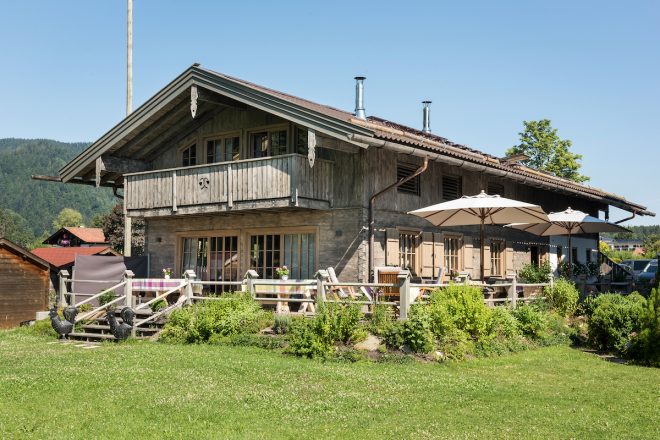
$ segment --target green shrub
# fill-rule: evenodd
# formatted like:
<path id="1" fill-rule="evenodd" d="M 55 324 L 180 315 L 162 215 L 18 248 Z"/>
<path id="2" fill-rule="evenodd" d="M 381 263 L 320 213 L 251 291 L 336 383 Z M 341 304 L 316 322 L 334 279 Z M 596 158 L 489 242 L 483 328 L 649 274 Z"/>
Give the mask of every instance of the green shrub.
<path id="1" fill-rule="evenodd" d="M 182 344 L 188 342 L 188 333 L 186 329 L 182 327 L 169 325 L 169 322 L 159 335 L 158 341 L 161 342 L 173 344 Z"/>
<path id="2" fill-rule="evenodd" d="M 29 327 L 29 331 L 35 335 L 42 336 L 57 337 L 58 335 L 52 327 L 51 318 L 47 318 L 41 320 L 35 321 L 33 325 Z"/>
<path id="3" fill-rule="evenodd" d="M 430 353 L 435 347 L 434 335 L 431 330 L 431 316 L 430 309 L 427 305 L 421 304 L 416 304 L 411 307 L 409 314 L 408 319 L 404 324 L 404 331 L 403 333 L 404 339 L 412 351 L 420 353 Z"/>
<path id="4" fill-rule="evenodd" d="M 543 283 L 548 282 L 552 274 L 552 270 L 549 261 L 545 261 L 539 265 L 531 264 L 527 264 L 522 267 L 518 272 L 518 276 L 520 283 L 526 283 L 530 284 Z"/>
<path id="5" fill-rule="evenodd" d="M 369 330 L 374 334 L 378 336 L 384 337 L 394 322 L 392 309 L 390 306 L 382 304 L 377 304 L 374 308 L 370 318 Z"/>
<path id="6" fill-rule="evenodd" d="M 260 305 L 255 302 L 249 294 L 239 293 L 225 295 L 222 300 L 211 300 L 199 302 L 187 308 L 175 311 L 171 314 L 160 338 L 170 342 L 179 341 L 185 333 L 185 341 L 189 343 L 207 342 L 211 336 L 216 335 L 220 337 L 244 333 L 257 333 L 265 321 L 269 319 L 268 314 L 261 309 Z"/>
<path id="7" fill-rule="evenodd" d="M 441 336 L 438 341 L 438 348 L 443 354 L 446 359 L 455 360 L 463 360 L 469 355 L 474 354 L 474 342 L 468 333 L 459 329 L 454 328 Z"/>
<path id="8" fill-rule="evenodd" d="M 634 331 L 639 333 L 647 304 L 645 299 L 636 293 L 626 296 L 615 294 L 603 294 L 594 299 L 592 303 L 592 311 L 589 321 L 588 335 L 590 344 L 594 347 L 601 350 L 613 350 L 620 353 L 624 352 Z"/>
<path id="9" fill-rule="evenodd" d="M 208 343 L 214 345 L 239 346 L 244 346 L 261 348 L 270 350 L 283 348 L 286 344 L 285 340 L 279 337 L 275 337 L 266 335 L 252 334 L 237 334 L 230 336 L 221 336 L 217 334 L 213 334 L 209 339 Z"/>
<path id="10" fill-rule="evenodd" d="M 274 322 L 272 328 L 274 333 L 279 334 L 286 334 L 290 332 L 293 320 L 290 314 L 278 314 L 274 316 Z"/>
<path id="11" fill-rule="evenodd" d="M 369 331 L 368 330 L 365 326 L 361 325 L 358 325 L 354 330 L 350 338 L 350 342 L 354 344 L 357 343 L 361 342 L 367 339 L 369 335 Z"/>
<path id="12" fill-rule="evenodd" d="M 565 317 L 557 312 L 553 312 L 546 315 L 546 330 L 539 341 L 538 341 L 540 345 L 548 346 L 549 345 L 559 345 L 570 344 L 572 341 L 577 339 L 577 330 L 572 328 L 568 325 Z"/>
<path id="13" fill-rule="evenodd" d="M 387 346 L 393 348 L 398 349 L 402 347 L 405 343 L 404 332 L 404 326 L 402 322 L 396 321 L 389 326 L 385 329 L 382 335 Z"/>
<path id="14" fill-rule="evenodd" d="M 500 340 L 516 338 L 522 335 L 518 323 L 510 308 L 504 307 L 497 307 L 492 309 L 491 310 L 487 322 L 487 333 L 491 338 Z"/>
<path id="15" fill-rule="evenodd" d="M 100 305 L 104 305 L 112 301 L 116 298 L 114 291 L 110 290 L 106 290 L 103 294 L 99 296 L 99 303 Z"/>
<path id="16" fill-rule="evenodd" d="M 630 345 L 626 352 L 626 356 L 638 363 L 650 366 L 660 367 L 660 288 L 652 289 L 647 302 L 647 306 L 643 313 L 641 321 L 641 328 L 639 332 L 631 335 Z"/>
<path id="17" fill-rule="evenodd" d="M 484 303 L 482 290 L 478 287 L 465 285 L 451 285 L 445 288 L 439 289 L 431 294 L 429 306 L 431 319 L 431 329 L 434 335 L 438 337 L 456 328 L 467 333 L 473 338 L 477 338 L 487 333 L 487 325 L 490 312 Z"/>
<path id="18" fill-rule="evenodd" d="M 576 309 L 579 297 L 579 293 L 573 282 L 563 278 L 560 278 L 554 282 L 553 286 L 546 286 L 544 289 L 544 296 L 551 307 L 563 316 L 572 315 Z"/>
<path id="19" fill-rule="evenodd" d="M 286 351 L 297 356 L 311 358 L 325 358 L 332 354 L 334 350 L 334 343 L 329 336 L 330 332 L 329 327 L 324 323 L 318 322 L 316 318 L 313 319 L 304 319 L 295 321 L 291 330 L 290 343 Z"/>
<path id="20" fill-rule="evenodd" d="M 149 305 L 151 310 L 155 313 L 160 311 L 168 307 L 168 306 L 167 302 L 163 299 L 159 299 L 159 300 L 154 302 Z"/>
<path id="21" fill-rule="evenodd" d="M 526 304 L 519 306 L 512 312 L 518 323 L 518 327 L 524 336 L 534 339 L 540 339 L 545 336 L 547 323 L 545 314 L 536 310 L 530 306 Z"/>

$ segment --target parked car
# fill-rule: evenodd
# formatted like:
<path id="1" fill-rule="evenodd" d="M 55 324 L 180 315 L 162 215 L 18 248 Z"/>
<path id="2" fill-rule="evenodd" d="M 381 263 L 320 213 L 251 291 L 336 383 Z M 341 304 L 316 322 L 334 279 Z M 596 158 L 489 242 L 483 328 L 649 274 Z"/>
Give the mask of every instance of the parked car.
<path id="1" fill-rule="evenodd" d="M 637 277 L 636 284 L 642 288 L 643 290 L 647 290 L 654 284 L 657 272 L 658 272 L 658 260 L 651 260 L 644 269 Z"/>
<path id="2" fill-rule="evenodd" d="M 632 260 L 624 260 L 619 264 L 629 267 L 633 273 L 635 280 L 638 275 L 642 273 L 651 260 L 649 259 L 634 259 Z"/>

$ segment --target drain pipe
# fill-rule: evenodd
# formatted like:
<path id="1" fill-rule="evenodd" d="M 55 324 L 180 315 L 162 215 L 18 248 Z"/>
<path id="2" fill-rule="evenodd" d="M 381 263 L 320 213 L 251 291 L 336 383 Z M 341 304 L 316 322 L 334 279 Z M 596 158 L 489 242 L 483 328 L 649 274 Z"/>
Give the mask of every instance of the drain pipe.
<path id="1" fill-rule="evenodd" d="M 375 199 L 386 192 L 403 184 L 422 174 L 428 167 L 428 157 L 424 157 L 423 165 L 419 168 L 411 175 L 401 179 L 378 192 L 372 195 L 369 200 L 369 244 L 368 248 L 369 254 L 369 279 L 374 283 L 374 238 L 375 234 L 374 227 L 374 217 L 373 212 Z"/>
<path id="2" fill-rule="evenodd" d="M 618 224 L 617 225 L 630 220 L 634 219 L 636 217 L 636 213 L 637 212 L 633 211 L 631 216 L 620 220 L 613 223 L 616 224 Z"/>

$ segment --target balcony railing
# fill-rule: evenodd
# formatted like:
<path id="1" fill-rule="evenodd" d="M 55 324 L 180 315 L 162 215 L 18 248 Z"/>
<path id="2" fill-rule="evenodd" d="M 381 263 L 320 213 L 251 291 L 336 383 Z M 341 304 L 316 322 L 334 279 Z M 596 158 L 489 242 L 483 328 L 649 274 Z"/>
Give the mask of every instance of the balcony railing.
<path id="1" fill-rule="evenodd" d="M 237 161 L 136 173 L 126 174 L 124 185 L 125 190 L 124 201 L 129 215 L 154 216 L 173 214 L 189 214 L 248 209 L 299 207 L 322 209 L 330 209 L 332 202 L 333 162 L 316 159 L 314 166 L 310 167 L 306 157 L 298 154 L 290 154 L 281 156 Z"/>

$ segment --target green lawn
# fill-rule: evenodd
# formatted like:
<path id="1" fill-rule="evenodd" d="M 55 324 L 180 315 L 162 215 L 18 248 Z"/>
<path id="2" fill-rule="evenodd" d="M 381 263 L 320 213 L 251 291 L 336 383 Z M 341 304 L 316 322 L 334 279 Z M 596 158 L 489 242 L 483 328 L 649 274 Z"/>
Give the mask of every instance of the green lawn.
<path id="1" fill-rule="evenodd" d="M 499 358 L 448 364 L 393 364 L 320 362 L 294 358 L 256 348 L 208 346 L 172 346 L 149 342 L 105 345 L 92 350 L 47 343 L 53 340 L 33 336 L 21 331 L 0 331 L 0 438 L 296 438 L 375 438 L 379 439 L 418 438 L 658 438 L 660 422 L 660 370 L 614 364 L 566 347 L 552 347 Z"/>

